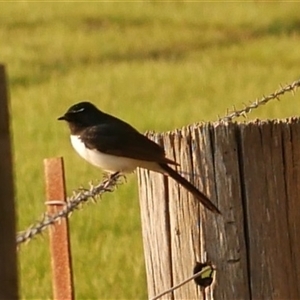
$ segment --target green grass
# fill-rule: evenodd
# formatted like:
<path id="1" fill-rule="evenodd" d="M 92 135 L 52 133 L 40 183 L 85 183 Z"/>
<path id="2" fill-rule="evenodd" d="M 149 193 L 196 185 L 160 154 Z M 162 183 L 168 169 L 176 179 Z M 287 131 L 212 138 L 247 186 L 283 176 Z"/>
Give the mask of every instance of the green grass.
<path id="1" fill-rule="evenodd" d="M 45 211 L 44 200 L 43 158 L 63 155 L 65 160 L 68 191 L 101 178 L 101 172 L 81 160 L 71 148 L 68 138 L 68 128 L 56 120 L 70 105 L 87 98 L 105 111 L 125 119 L 142 131 L 150 130 L 165 131 L 198 121 L 213 121 L 234 105 L 238 107 L 263 95 L 272 92 L 281 85 L 300 78 L 299 62 L 300 23 L 298 3 L 262 3 L 256 2 L 252 3 L 21 3 L 2 3 L 0 11 L 0 56 L 8 71 L 11 97 L 11 115 L 13 135 L 18 223 L 19 230 L 24 229 L 38 218 Z M 86 206 L 82 211 L 73 214 L 71 219 L 72 243 L 76 292 L 77 299 L 143 299 L 147 298 L 136 176 L 130 175 L 127 182 L 114 193 L 106 195 L 99 204 Z M 47 233 L 26 245 L 22 245 L 19 251 L 21 294 L 21 299 L 51 299 L 51 276 Z M 300 114 L 299 94 L 285 96 L 281 102 L 275 102 L 252 113 L 248 118 L 282 118 Z"/>

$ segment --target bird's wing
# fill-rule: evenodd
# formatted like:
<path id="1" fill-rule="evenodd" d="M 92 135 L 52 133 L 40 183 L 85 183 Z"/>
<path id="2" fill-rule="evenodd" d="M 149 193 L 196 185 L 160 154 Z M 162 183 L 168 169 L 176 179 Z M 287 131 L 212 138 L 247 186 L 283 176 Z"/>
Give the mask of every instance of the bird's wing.
<path id="1" fill-rule="evenodd" d="M 104 153 L 122 157 L 125 157 L 138 160 L 151 161 L 161 163 L 179 165 L 175 162 L 165 157 L 165 153 L 163 148 L 140 133 L 130 126 L 126 126 L 115 123 L 110 123 L 106 124 L 101 124 L 89 127 L 80 134 L 80 138 L 88 149 L 95 149 Z"/>

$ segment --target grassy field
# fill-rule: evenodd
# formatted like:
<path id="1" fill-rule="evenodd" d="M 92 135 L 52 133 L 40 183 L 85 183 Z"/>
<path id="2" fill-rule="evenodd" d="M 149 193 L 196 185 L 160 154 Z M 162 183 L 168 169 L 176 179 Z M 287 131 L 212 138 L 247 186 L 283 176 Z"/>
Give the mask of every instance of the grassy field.
<path id="1" fill-rule="evenodd" d="M 290 83 L 300 77 L 299 64 L 300 20 L 299 22 L 299 3 L 255 3 L 156 3 L 2 3 L 0 11 L 0 61 L 6 65 L 9 76 L 17 200 L 18 230 L 24 229 L 36 220 L 45 211 L 44 200 L 43 157 L 64 156 L 68 191 L 101 178 L 101 172 L 80 159 L 70 147 L 67 126 L 55 120 L 72 104 L 87 99 L 93 102 L 103 110 L 125 119 L 142 131 L 150 130 L 165 131 L 198 121 L 213 121 L 234 105 L 238 107 L 278 88 L 280 84 Z M 77 299 L 145 299 L 147 295 L 136 179 L 132 174 L 126 184 L 121 186 L 114 194 L 105 195 L 100 204 L 87 206 L 81 211 L 73 214 L 71 219 L 72 245 Z M 22 245 L 18 253 L 22 299 L 51 299 L 51 277 L 47 233 L 26 245 Z M 248 118 L 283 118 L 300 114 L 299 94 L 285 96 L 281 102 L 275 102 L 252 113 Z"/>

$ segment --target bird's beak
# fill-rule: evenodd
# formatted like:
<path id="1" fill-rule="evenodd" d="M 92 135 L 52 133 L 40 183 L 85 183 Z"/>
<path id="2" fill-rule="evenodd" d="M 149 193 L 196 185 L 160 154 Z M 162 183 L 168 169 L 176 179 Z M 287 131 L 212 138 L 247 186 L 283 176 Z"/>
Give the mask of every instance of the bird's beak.
<path id="1" fill-rule="evenodd" d="M 58 120 L 66 120 L 65 116 L 62 116 L 57 119 Z"/>

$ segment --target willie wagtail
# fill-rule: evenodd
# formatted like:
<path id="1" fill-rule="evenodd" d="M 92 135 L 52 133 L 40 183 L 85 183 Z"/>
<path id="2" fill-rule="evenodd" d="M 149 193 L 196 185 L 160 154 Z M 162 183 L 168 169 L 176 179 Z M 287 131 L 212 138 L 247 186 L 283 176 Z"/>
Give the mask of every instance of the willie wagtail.
<path id="1" fill-rule="evenodd" d="M 138 167 L 143 168 L 162 173 L 171 177 L 193 194 L 206 208 L 216 213 L 220 213 L 217 207 L 201 192 L 173 169 L 169 165 L 178 165 L 175 161 L 168 159 L 163 148 L 140 133 L 129 124 L 115 117 L 101 111 L 91 103 L 87 102 L 81 102 L 70 107 L 64 115 L 57 120 L 67 120 L 71 133 L 71 143 L 75 150 L 86 160 L 90 163 L 106 171 L 113 173 L 119 172 L 126 173 L 134 171 Z"/>

